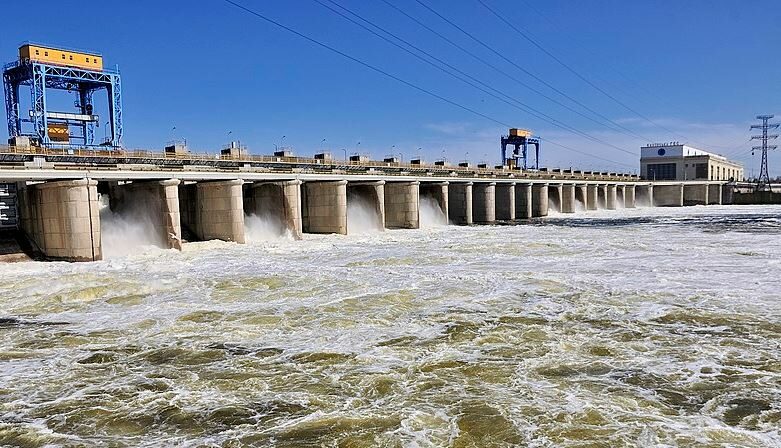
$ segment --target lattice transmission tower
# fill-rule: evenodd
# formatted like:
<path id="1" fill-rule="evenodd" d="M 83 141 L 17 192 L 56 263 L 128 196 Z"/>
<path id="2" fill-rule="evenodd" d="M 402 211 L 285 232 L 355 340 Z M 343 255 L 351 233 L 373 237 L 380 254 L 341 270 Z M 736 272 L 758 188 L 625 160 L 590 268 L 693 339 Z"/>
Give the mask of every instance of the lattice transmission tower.
<path id="1" fill-rule="evenodd" d="M 777 145 L 769 145 L 767 141 L 777 139 L 779 134 L 768 134 L 769 129 L 775 129 L 779 127 L 779 123 L 768 123 L 775 115 L 760 115 L 755 118 L 762 121 L 762 124 L 752 125 L 751 129 L 760 129 L 763 134 L 750 137 L 753 140 L 761 140 L 761 146 L 752 146 L 752 155 L 754 150 L 761 150 L 761 164 L 760 173 L 755 188 L 758 190 L 772 190 L 768 168 L 768 150 L 773 150 L 777 148 Z"/>

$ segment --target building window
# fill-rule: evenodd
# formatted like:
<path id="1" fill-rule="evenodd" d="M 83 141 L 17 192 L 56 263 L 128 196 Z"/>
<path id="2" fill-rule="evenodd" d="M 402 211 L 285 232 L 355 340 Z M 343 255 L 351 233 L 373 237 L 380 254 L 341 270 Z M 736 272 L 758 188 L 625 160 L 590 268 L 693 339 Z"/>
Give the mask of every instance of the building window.
<path id="1" fill-rule="evenodd" d="M 90 58 L 86 58 L 86 62 L 89 63 L 90 62 Z"/>
<path id="2" fill-rule="evenodd" d="M 699 163 L 701 164 L 696 164 L 694 165 L 695 169 L 695 178 L 698 179 L 707 179 L 708 177 L 708 165 L 705 163 Z"/>
<path id="3" fill-rule="evenodd" d="M 68 59 L 73 60 L 73 56 L 72 55 L 68 57 L 70 58 Z"/>
<path id="4" fill-rule="evenodd" d="M 647 175 L 648 179 L 659 180 L 676 180 L 676 163 L 666 163 L 664 164 L 649 164 L 647 167 Z"/>
<path id="5" fill-rule="evenodd" d="M 44 56 L 48 56 L 48 52 L 46 52 L 48 51 L 44 52 Z"/>
<path id="6" fill-rule="evenodd" d="M 35 50 L 35 55 L 39 55 L 39 53 L 40 55 L 39 50 Z"/>
<path id="7" fill-rule="evenodd" d="M 63 60 L 67 58 L 66 57 L 65 54 L 62 54 L 61 56 Z"/>

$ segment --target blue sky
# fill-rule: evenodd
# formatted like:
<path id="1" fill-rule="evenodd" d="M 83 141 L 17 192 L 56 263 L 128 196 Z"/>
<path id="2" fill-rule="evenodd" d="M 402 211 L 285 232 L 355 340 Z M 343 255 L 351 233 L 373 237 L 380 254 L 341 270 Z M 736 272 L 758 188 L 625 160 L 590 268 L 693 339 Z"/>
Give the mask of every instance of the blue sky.
<path id="1" fill-rule="evenodd" d="M 292 145 L 297 154 L 310 155 L 325 148 L 342 158 L 342 148 L 379 158 L 391 153 L 437 159 L 498 162 L 500 137 L 508 124 L 533 130 L 544 139 L 543 165 L 629 171 L 638 170 L 639 146 L 649 142 L 678 140 L 736 158 L 745 164 L 747 175 L 758 169 L 759 155 L 751 156 L 748 129 L 757 113 L 781 113 L 781 3 L 775 0 L 739 1 L 648 1 L 482 0 L 576 72 L 577 76 L 492 15 L 478 0 L 420 0 L 500 54 L 502 58 L 433 14 L 416 0 L 386 0 L 515 79 L 511 79 L 458 49 L 379 0 L 333 0 L 337 3 L 478 80 L 504 102 L 454 78 L 367 32 L 312 0 L 263 1 L 240 0 L 236 2 L 393 75 L 492 118 L 486 119 L 427 95 L 270 24 L 221 0 L 96 2 L 87 13 L 47 0 L 40 0 L 33 6 L 40 28 L 22 20 L 6 20 L 0 40 L 0 53 L 10 63 L 23 40 L 101 51 L 108 65 L 118 65 L 123 75 L 125 146 L 133 148 L 161 148 L 167 140 L 185 137 L 193 150 L 214 151 L 231 139 L 238 139 L 254 153 L 269 154 L 276 144 Z M 5 17 L 29 17 L 31 6 L 19 1 L 4 5 Z M 547 115 L 570 131 L 512 106 L 520 103 Z M 781 150 L 771 155 L 771 175 L 781 175 Z M 607 96 L 582 80 L 579 75 L 600 88 Z M 337 9 L 329 0 L 318 0 Z M 544 81 L 546 86 L 519 68 Z"/>

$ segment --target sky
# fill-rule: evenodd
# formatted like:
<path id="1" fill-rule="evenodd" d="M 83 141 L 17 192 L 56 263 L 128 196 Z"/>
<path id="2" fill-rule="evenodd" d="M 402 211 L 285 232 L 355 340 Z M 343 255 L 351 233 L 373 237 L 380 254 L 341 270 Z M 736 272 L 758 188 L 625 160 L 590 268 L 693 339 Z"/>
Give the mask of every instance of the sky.
<path id="1" fill-rule="evenodd" d="M 291 146 L 296 155 L 308 156 L 324 150 L 339 158 L 358 152 L 378 159 L 393 154 L 403 158 L 500 163 L 500 137 L 510 126 L 530 129 L 543 140 L 541 166 L 632 172 L 639 171 L 639 148 L 647 143 L 679 141 L 743 162 L 747 177 L 759 171 L 759 151 L 752 155 L 749 129 L 758 114 L 777 114 L 781 122 L 781 2 L 774 0 L 736 1 L 718 0 L 594 0 L 575 2 L 564 0 L 231 0 L 245 10 L 226 0 L 93 2 L 87 11 L 46 0 L 34 2 L 36 21 L 6 20 L 0 38 L 0 53 L 8 63 L 16 59 L 18 45 L 26 41 L 101 52 L 108 67 L 118 66 L 123 77 L 124 147 L 161 150 L 167 141 L 185 138 L 192 151 L 213 152 L 235 139 L 255 154 L 270 154 L 278 146 Z M 4 4 L 4 17 L 29 17 L 31 5 L 15 1 Z M 781 149 L 770 154 L 770 176 L 781 176 Z M 333 12 L 337 11 L 372 30 L 375 34 Z"/>

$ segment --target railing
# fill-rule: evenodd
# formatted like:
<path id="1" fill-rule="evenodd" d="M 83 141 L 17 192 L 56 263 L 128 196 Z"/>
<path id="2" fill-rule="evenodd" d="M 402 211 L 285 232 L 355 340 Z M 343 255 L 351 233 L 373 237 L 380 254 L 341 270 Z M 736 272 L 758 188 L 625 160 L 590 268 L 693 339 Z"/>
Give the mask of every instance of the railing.
<path id="1" fill-rule="evenodd" d="M 612 173 L 605 175 L 601 173 L 577 173 L 567 170 L 536 171 L 512 169 L 500 169 L 422 164 L 376 161 L 358 161 L 258 155 L 235 155 L 203 152 L 199 153 L 188 152 L 184 153 L 164 152 L 136 149 L 63 148 L 32 146 L 27 147 L 4 145 L 0 145 L 0 154 L 17 154 L 39 156 L 92 158 L 96 157 L 134 159 L 139 161 L 158 160 L 188 160 L 195 166 L 199 162 L 232 161 L 238 163 L 261 163 L 287 165 L 307 165 L 310 169 L 319 166 L 333 170 L 356 168 L 383 170 L 389 168 L 406 171 L 415 171 L 438 172 L 446 175 L 488 177 L 514 177 L 559 180 L 569 179 L 592 180 L 638 180 L 637 176 L 626 174 Z M 380 174 L 389 174 L 387 171 Z"/>

